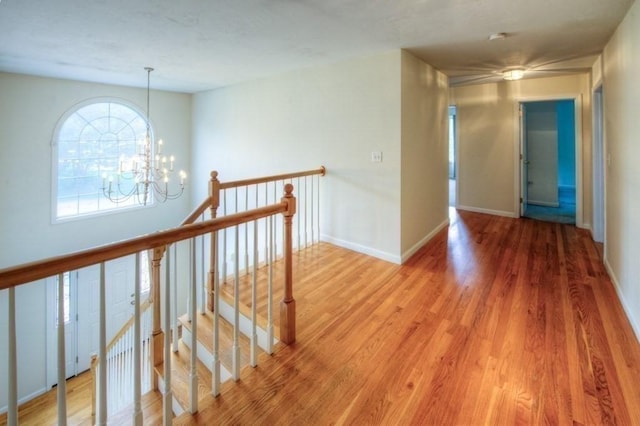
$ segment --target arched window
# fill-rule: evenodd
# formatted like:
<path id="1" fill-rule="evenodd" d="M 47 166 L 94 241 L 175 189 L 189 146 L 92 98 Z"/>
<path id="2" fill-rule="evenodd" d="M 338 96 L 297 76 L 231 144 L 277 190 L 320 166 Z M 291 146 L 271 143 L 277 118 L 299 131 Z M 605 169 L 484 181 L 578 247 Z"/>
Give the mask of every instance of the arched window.
<path id="1" fill-rule="evenodd" d="M 55 131 L 53 141 L 53 168 L 54 180 L 53 215 L 55 220 L 60 220 L 138 206 L 135 197 L 123 202 L 111 202 L 103 193 L 104 181 L 118 173 L 121 159 L 133 157 L 137 152 L 137 143 L 145 137 L 147 122 L 144 115 L 134 106 L 122 100 L 101 98 L 87 101 L 72 108 L 61 119 Z M 132 180 L 128 185 L 135 185 Z"/>

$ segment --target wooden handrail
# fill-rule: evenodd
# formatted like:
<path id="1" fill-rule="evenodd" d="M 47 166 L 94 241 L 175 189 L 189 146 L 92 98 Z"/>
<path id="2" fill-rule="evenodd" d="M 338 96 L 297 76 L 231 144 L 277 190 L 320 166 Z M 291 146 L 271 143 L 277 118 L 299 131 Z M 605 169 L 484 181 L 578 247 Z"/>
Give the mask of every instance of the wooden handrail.
<path id="1" fill-rule="evenodd" d="M 166 230 L 147 235 L 86 250 L 38 261 L 15 266 L 0 270 L 0 290 L 42 279 L 64 272 L 81 268 L 128 255 L 141 251 L 155 248 L 197 236 L 284 212 L 288 211 L 288 204 L 282 201 L 275 204 L 222 217 Z"/>
<path id="2" fill-rule="evenodd" d="M 301 177 L 315 175 L 319 175 L 324 176 L 326 171 L 325 167 L 321 166 L 319 169 L 310 170 L 270 176 L 225 182 L 221 182 L 219 185 L 220 189 L 226 189 L 257 184 Z"/>
<path id="3" fill-rule="evenodd" d="M 115 344 L 127 331 L 133 324 L 135 319 L 133 315 L 123 324 L 121 328 L 106 346 L 106 351 L 107 353 L 112 349 Z M 140 306 L 140 316 L 147 310 L 151 307 L 151 300 L 147 298 Z"/>
<path id="4" fill-rule="evenodd" d="M 187 225 L 195 222 L 211 205 L 211 199 L 208 197 L 197 207 L 181 222 L 181 226 Z"/>

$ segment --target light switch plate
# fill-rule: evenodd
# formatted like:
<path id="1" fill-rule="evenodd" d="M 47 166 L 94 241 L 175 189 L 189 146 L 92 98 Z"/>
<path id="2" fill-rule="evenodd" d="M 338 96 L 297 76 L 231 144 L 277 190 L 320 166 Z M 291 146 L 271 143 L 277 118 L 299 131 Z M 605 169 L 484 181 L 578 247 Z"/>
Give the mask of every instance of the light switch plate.
<path id="1" fill-rule="evenodd" d="M 371 152 L 371 162 L 382 162 L 382 152 L 378 151 L 375 151 Z"/>

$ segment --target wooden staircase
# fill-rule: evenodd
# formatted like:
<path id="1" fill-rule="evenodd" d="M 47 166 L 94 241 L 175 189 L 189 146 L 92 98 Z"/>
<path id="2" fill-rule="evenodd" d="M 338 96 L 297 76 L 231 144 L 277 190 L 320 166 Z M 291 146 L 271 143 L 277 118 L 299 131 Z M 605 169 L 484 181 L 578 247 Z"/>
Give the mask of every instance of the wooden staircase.
<path id="1" fill-rule="evenodd" d="M 172 351 L 171 366 L 171 385 L 174 401 L 174 413 L 176 417 L 182 415 L 190 416 L 189 409 L 190 397 L 189 393 L 191 349 L 189 345 L 193 328 L 187 313 L 179 318 L 181 332 L 177 350 Z M 198 378 L 198 403 L 207 398 L 214 398 L 211 393 L 212 387 L 212 373 L 211 368 L 213 356 L 213 314 L 209 312 L 198 312 L 197 328 L 198 358 L 196 370 Z M 219 319 L 220 327 L 219 341 L 220 347 L 221 379 L 223 383 L 232 380 L 231 373 L 232 369 L 233 325 L 221 315 Z M 240 333 L 239 343 L 240 349 L 240 362 L 241 370 L 250 367 L 250 340 L 244 333 Z M 163 383 L 164 379 L 164 362 L 154 367 L 158 377 Z M 228 293 L 221 292 L 221 304 L 232 305 L 233 301 Z M 249 321 L 250 307 L 242 304 L 240 311 L 245 321 Z M 267 323 L 266 319 L 258 315 L 257 324 L 263 333 Z M 265 351 L 258 346 L 258 356 L 267 355 Z"/>

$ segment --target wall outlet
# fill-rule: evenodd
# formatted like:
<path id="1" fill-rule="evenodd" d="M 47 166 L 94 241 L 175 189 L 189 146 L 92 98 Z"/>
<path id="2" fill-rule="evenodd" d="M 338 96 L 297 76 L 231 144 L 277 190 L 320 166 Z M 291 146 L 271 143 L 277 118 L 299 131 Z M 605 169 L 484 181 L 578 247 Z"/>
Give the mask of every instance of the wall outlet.
<path id="1" fill-rule="evenodd" d="M 371 153 L 371 162 L 377 163 L 382 162 L 382 152 L 378 151 L 374 151 L 372 152 Z"/>

